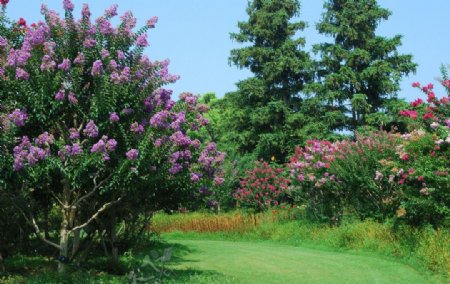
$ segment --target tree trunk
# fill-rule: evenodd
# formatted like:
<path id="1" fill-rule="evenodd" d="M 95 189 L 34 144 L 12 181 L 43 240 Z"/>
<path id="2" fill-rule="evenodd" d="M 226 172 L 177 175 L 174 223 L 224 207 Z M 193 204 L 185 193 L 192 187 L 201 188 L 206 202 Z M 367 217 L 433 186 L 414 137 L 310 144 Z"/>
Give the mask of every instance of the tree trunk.
<path id="1" fill-rule="evenodd" d="M 58 273 L 62 274 L 66 272 L 66 265 L 69 259 L 68 251 L 69 243 L 69 232 L 70 234 L 69 227 L 71 222 L 70 217 L 71 219 L 71 209 L 69 205 L 70 203 L 70 189 L 68 181 L 64 179 L 62 182 L 63 184 L 63 196 L 62 194 L 63 199 L 62 201 L 63 205 L 61 209 L 62 216 L 62 220 L 60 230 L 60 252 L 58 266 Z"/>
<path id="2" fill-rule="evenodd" d="M 68 248 L 69 240 L 68 219 L 68 213 L 67 215 L 64 209 L 62 210 L 63 216 L 63 220 L 61 224 L 60 235 L 60 253 L 58 267 L 58 272 L 61 274 L 66 272 L 66 264 L 68 260 Z"/>
<path id="3" fill-rule="evenodd" d="M 112 217 L 111 220 L 110 234 L 111 248 L 111 253 L 112 261 L 114 264 L 118 264 L 119 260 L 118 256 L 118 252 L 119 250 L 117 246 L 117 240 L 116 229 L 117 223 L 116 210 L 113 209 L 111 212 Z"/>
<path id="4" fill-rule="evenodd" d="M 0 251 L 0 272 L 5 272 L 6 270 L 4 264 L 2 253 Z"/>

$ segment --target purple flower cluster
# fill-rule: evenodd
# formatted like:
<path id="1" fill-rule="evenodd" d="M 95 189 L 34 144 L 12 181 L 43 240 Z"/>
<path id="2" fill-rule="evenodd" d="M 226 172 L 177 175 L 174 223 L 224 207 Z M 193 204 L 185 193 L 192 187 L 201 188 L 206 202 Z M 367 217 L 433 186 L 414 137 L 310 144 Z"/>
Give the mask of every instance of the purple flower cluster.
<path id="1" fill-rule="evenodd" d="M 116 150 L 117 145 L 117 141 L 114 139 L 108 139 L 108 137 L 107 136 L 103 136 L 97 143 L 93 145 L 91 149 L 91 153 L 102 153 L 103 155 L 103 159 L 107 162 L 110 158 L 108 154 Z"/>
<path id="2" fill-rule="evenodd" d="M 53 135 L 48 133 L 49 132 L 44 132 L 35 139 L 35 144 L 39 146 L 46 146 L 50 145 L 54 143 L 54 137 Z"/>
<path id="3" fill-rule="evenodd" d="M 8 45 L 8 40 L 0 36 L 0 47 L 1 49 L 5 49 Z"/>
<path id="4" fill-rule="evenodd" d="M 98 28 L 101 34 L 106 35 L 111 35 L 115 33 L 115 29 L 112 26 L 109 20 L 106 19 L 102 17 L 101 17 L 96 20 Z"/>
<path id="5" fill-rule="evenodd" d="M 126 158 L 131 161 L 136 160 L 138 157 L 139 151 L 136 149 L 132 149 L 127 152 L 126 153 Z"/>
<path id="6" fill-rule="evenodd" d="M 39 147 L 33 146 L 27 136 L 23 136 L 20 144 L 13 149 L 14 155 L 14 161 L 13 168 L 17 171 L 22 169 L 26 162 L 29 166 L 33 166 L 39 161 L 45 159 L 46 156 L 49 155 L 49 148 L 44 149 Z"/>
<path id="7" fill-rule="evenodd" d="M 94 76 L 100 76 L 103 72 L 103 65 L 101 61 L 102 60 L 96 60 L 93 64 L 91 73 L 93 77 Z"/>
<path id="8" fill-rule="evenodd" d="M 84 53 L 80 52 L 78 52 L 78 54 L 76 58 L 74 59 L 74 63 L 77 64 L 83 65 L 85 61 L 85 58 Z"/>
<path id="9" fill-rule="evenodd" d="M 185 123 L 186 121 L 186 114 L 183 110 L 182 112 L 176 113 L 173 114 L 173 119 L 172 117 L 173 122 L 170 124 L 170 128 L 177 131 L 180 130 L 181 125 Z"/>
<path id="10" fill-rule="evenodd" d="M 225 154 L 219 151 L 217 151 L 215 143 L 209 143 L 201 153 L 198 159 L 198 162 L 202 168 L 204 172 L 205 172 L 211 177 L 215 176 L 217 167 L 218 168 L 220 168 L 224 160 L 225 156 Z M 217 180 L 216 183 L 221 181 Z"/>
<path id="11" fill-rule="evenodd" d="M 25 125 L 25 122 L 28 118 L 28 116 L 25 111 L 23 111 L 19 109 L 15 109 L 12 113 L 8 115 L 8 117 L 16 126 L 21 127 Z"/>
<path id="12" fill-rule="evenodd" d="M 109 118 L 111 122 L 118 122 L 120 119 L 119 115 L 115 112 L 111 112 L 113 113 L 110 113 L 110 117 Z"/>
<path id="13" fill-rule="evenodd" d="M 105 17 L 110 18 L 111 18 L 118 15 L 117 12 L 118 6 L 117 4 L 113 4 L 113 5 L 109 7 L 109 8 L 105 10 Z"/>
<path id="14" fill-rule="evenodd" d="M 139 36 L 138 37 L 136 40 L 136 45 L 140 47 L 144 47 L 148 46 L 147 35 L 148 34 L 143 34 Z"/>
<path id="15" fill-rule="evenodd" d="M 77 104 L 78 102 L 78 100 L 73 92 L 69 92 L 68 96 L 68 100 L 70 104 Z"/>
<path id="16" fill-rule="evenodd" d="M 55 97 L 54 98 L 58 101 L 63 101 L 65 98 L 65 94 L 63 90 L 59 90 L 55 95 Z"/>
<path id="17" fill-rule="evenodd" d="M 63 0 L 63 6 L 64 10 L 70 12 L 74 10 L 74 4 L 69 0 Z"/>
<path id="18" fill-rule="evenodd" d="M 80 135 L 77 129 L 73 128 L 70 128 L 69 131 L 69 139 L 73 140 L 81 138 L 80 137 Z"/>
<path id="19" fill-rule="evenodd" d="M 156 23 L 157 23 L 158 19 L 158 18 L 159 17 L 155 16 L 151 18 L 147 21 L 147 27 L 150 28 L 154 28 Z"/>
<path id="20" fill-rule="evenodd" d="M 128 67 L 124 67 L 120 74 L 116 71 L 112 72 L 110 78 L 111 82 L 116 83 L 114 84 L 126 83 L 130 81 L 130 68 Z M 109 65 L 111 69 L 116 70 L 117 70 L 117 63 L 113 60 L 111 60 L 110 65 Z"/>
<path id="21" fill-rule="evenodd" d="M 190 146 L 192 142 L 192 141 L 187 135 L 180 131 L 177 131 L 170 136 L 170 140 L 176 145 L 182 147 Z"/>
<path id="22" fill-rule="evenodd" d="M 164 110 L 157 113 L 153 116 L 152 116 L 150 120 L 150 124 L 154 127 L 156 127 L 167 128 L 170 124 L 169 120 L 171 119 L 171 114 L 169 111 L 165 110 Z"/>
<path id="23" fill-rule="evenodd" d="M 42 58 L 42 62 L 40 67 L 41 71 L 52 71 L 54 70 L 56 66 L 56 62 L 53 60 L 51 56 L 46 54 Z"/>
<path id="24" fill-rule="evenodd" d="M 62 64 L 61 62 L 58 66 L 58 69 L 68 72 L 66 71 L 69 71 L 71 67 L 71 63 L 69 59 L 65 58 L 64 60 L 63 58 Z"/>
<path id="25" fill-rule="evenodd" d="M 83 134 L 88 137 L 93 138 L 97 137 L 98 135 L 98 128 L 95 124 L 93 120 L 90 120 L 87 124 L 84 130 L 83 129 Z"/>
<path id="26" fill-rule="evenodd" d="M 16 69 L 16 79 L 28 81 L 26 80 L 29 80 L 29 73 L 27 72 L 23 69 L 19 67 L 17 68 Z"/>
<path id="27" fill-rule="evenodd" d="M 139 122 L 134 122 L 130 127 L 130 131 L 131 131 L 137 134 L 141 134 L 144 133 L 144 127 L 143 125 L 138 123 Z"/>
<path id="28" fill-rule="evenodd" d="M 83 153 L 83 149 L 81 145 L 79 143 L 75 143 L 72 145 L 65 145 L 63 150 L 58 151 L 58 156 L 62 159 L 67 156 L 68 157 L 70 157 L 82 154 Z"/>

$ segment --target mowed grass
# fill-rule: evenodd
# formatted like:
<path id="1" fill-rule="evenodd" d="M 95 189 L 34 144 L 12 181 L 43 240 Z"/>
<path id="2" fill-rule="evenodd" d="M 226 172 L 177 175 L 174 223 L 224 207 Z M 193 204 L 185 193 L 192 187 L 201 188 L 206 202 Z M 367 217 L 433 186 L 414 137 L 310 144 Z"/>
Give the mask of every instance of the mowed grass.
<path id="1" fill-rule="evenodd" d="M 221 279 L 233 279 L 230 283 L 439 283 L 406 264 L 378 257 L 340 252 L 329 251 L 264 242 L 243 242 L 204 240 L 172 240 L 166 236 L 169 240 L 168 245 L 172 244 L 181 245 L 189 248 L 189 252 L 180 259 L 172 268 L 182 271 L 183 269 L 197 271 L 202 271 L 222 275 Z"/>

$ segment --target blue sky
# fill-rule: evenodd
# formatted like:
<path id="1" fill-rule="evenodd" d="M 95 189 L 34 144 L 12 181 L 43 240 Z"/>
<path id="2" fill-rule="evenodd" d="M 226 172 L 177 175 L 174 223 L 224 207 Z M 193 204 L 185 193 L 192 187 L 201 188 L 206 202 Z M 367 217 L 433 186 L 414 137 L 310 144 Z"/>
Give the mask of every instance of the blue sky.
<path id="1" fill-rule="evenodd" d="M 119 15 L 130 9 L 138 19 L 138 24 L 143 25 L 151 16 L 159 16 L 159 21 L 156 28 L 149 32 L 150 47 L 146 51 L 147 55 L 154 60 L 169 58 L 171 62 L 171 72 L 181 76 L 180 80 L 169 87 L 177 94 L 187 91 L 197 94 L 214 92 L 219 96 L 236 89 L 235 83 L 252 75 L 246 70 L 240 70 L 228 64 L 229 51 L 240 46 L 230 40 L 229 32 L 237 32 L 237 22 L 247 18 L 245 11 L 247 0 L 115 0 L 95 0 L 75 0 L 77 16 L 83 3 L 89 3 L 94 17 L 98 16 L 113 3 L 119 4 Z M 378 0 L 381 6 L 389 9 L 393 14 L 390 19 L 380 25 L 378 33 L 384 36 L 403 35 L 403 44 L 399 52 L 412 54 L 419 66 L 415 75 L 411 75 L 402 81 L 400 96 L 411 100 L 422 94 L 410 87 L 412 82 L 417 81 L 424 83 L 433 82 L 437 86 L 436 77 L 440 76 L 439 69 L 441 64 L 450 64 L 450 30 L 447 26 L 448 12 L 450 8 L 450 0 Z M 62 0 L 11 0 L 8 6 L 8 15 L 12 18 L 24 17 L 30 23 L 44 18 L 40 15 L 40 4 L 45 3 L 49 8 L 59 11 L 62 15 Z M 323 42 L 326 38 L 319 36 L 315 30 L 315 24 L 321 19 L 323 0 L 303 0 L 300 18 L 310 24 L 303 34 L 307 41 L 307 50 L 314 43 Z M 437 92 L 441 97 L 444 91 L 440 87 Z"/>

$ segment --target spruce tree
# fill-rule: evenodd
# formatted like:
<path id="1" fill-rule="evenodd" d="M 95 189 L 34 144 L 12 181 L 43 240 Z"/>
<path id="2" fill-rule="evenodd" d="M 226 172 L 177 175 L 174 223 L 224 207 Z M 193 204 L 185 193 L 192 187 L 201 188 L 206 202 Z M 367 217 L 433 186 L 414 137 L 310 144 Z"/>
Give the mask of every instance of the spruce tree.
<path id="1" fill-rule="evenodd" d="M 298 112 L 300 100 L 300 93 L 304 87 L 311 79 L 311 61 L 308 53 L 303 50 L 305 39 L 301 37 L 296 37 L 296 33 L 303 30 L 307 24 L 302 21 L 293 21 L 294 17 L 299 15 L 300 3 L 296 0 L 255 0 L 249 2 L 247 10 L 249 17 L 247 21 L 238 23 L 239 33 L 231 33 L 231 39 L 246 46 L 231 51 L 230 62 L 241 68 L 248 68 L 255 76 L 239 82 L 237 92 L 227 94 L 225 98 L 229 109 L 226 127 L 229 132 L 228 137 L 241 154 L 253 153 L 259 158 L 270 158 L 274 157 L 279 160 L 284 159 L 291 146 L 299 143 L 300 138 L 295 133 L 296 129 L 301 129 L 303 121 Z"/>
<path id="2" fill-rule="evenodd" d="M 374 113 L 382 109 L 385 102 L 396 97 L 396 93 L 400 90 L 399 83 L 403 77 L 416 70 L 416 64 L 412 62 L 412 56 L 400 54 L 397 49 L 401 44 L 401 36 L 397 35 L 391 38 L 376 35 L 376 29 L 383 20 L 387 20 L 392 12 L 379 6 L 376 0 L 327 0 L 324 5 L 325 11 L 321 20 L 317 26 L 319 33 L 334 38 L 333 43 L 324 43 L 314 46 L 314 52 L 320 56 L 317 73 L 318 80 L 308 88 L 310 92 L 316 94 L 316 99 L 320 100 L 323 109 L 327 111 L 341 111 L 344 119 L 339 123 L 335 124 L 334 128 L 355 130 L 359 126 L 363 125 L 368 114 Z"/>

